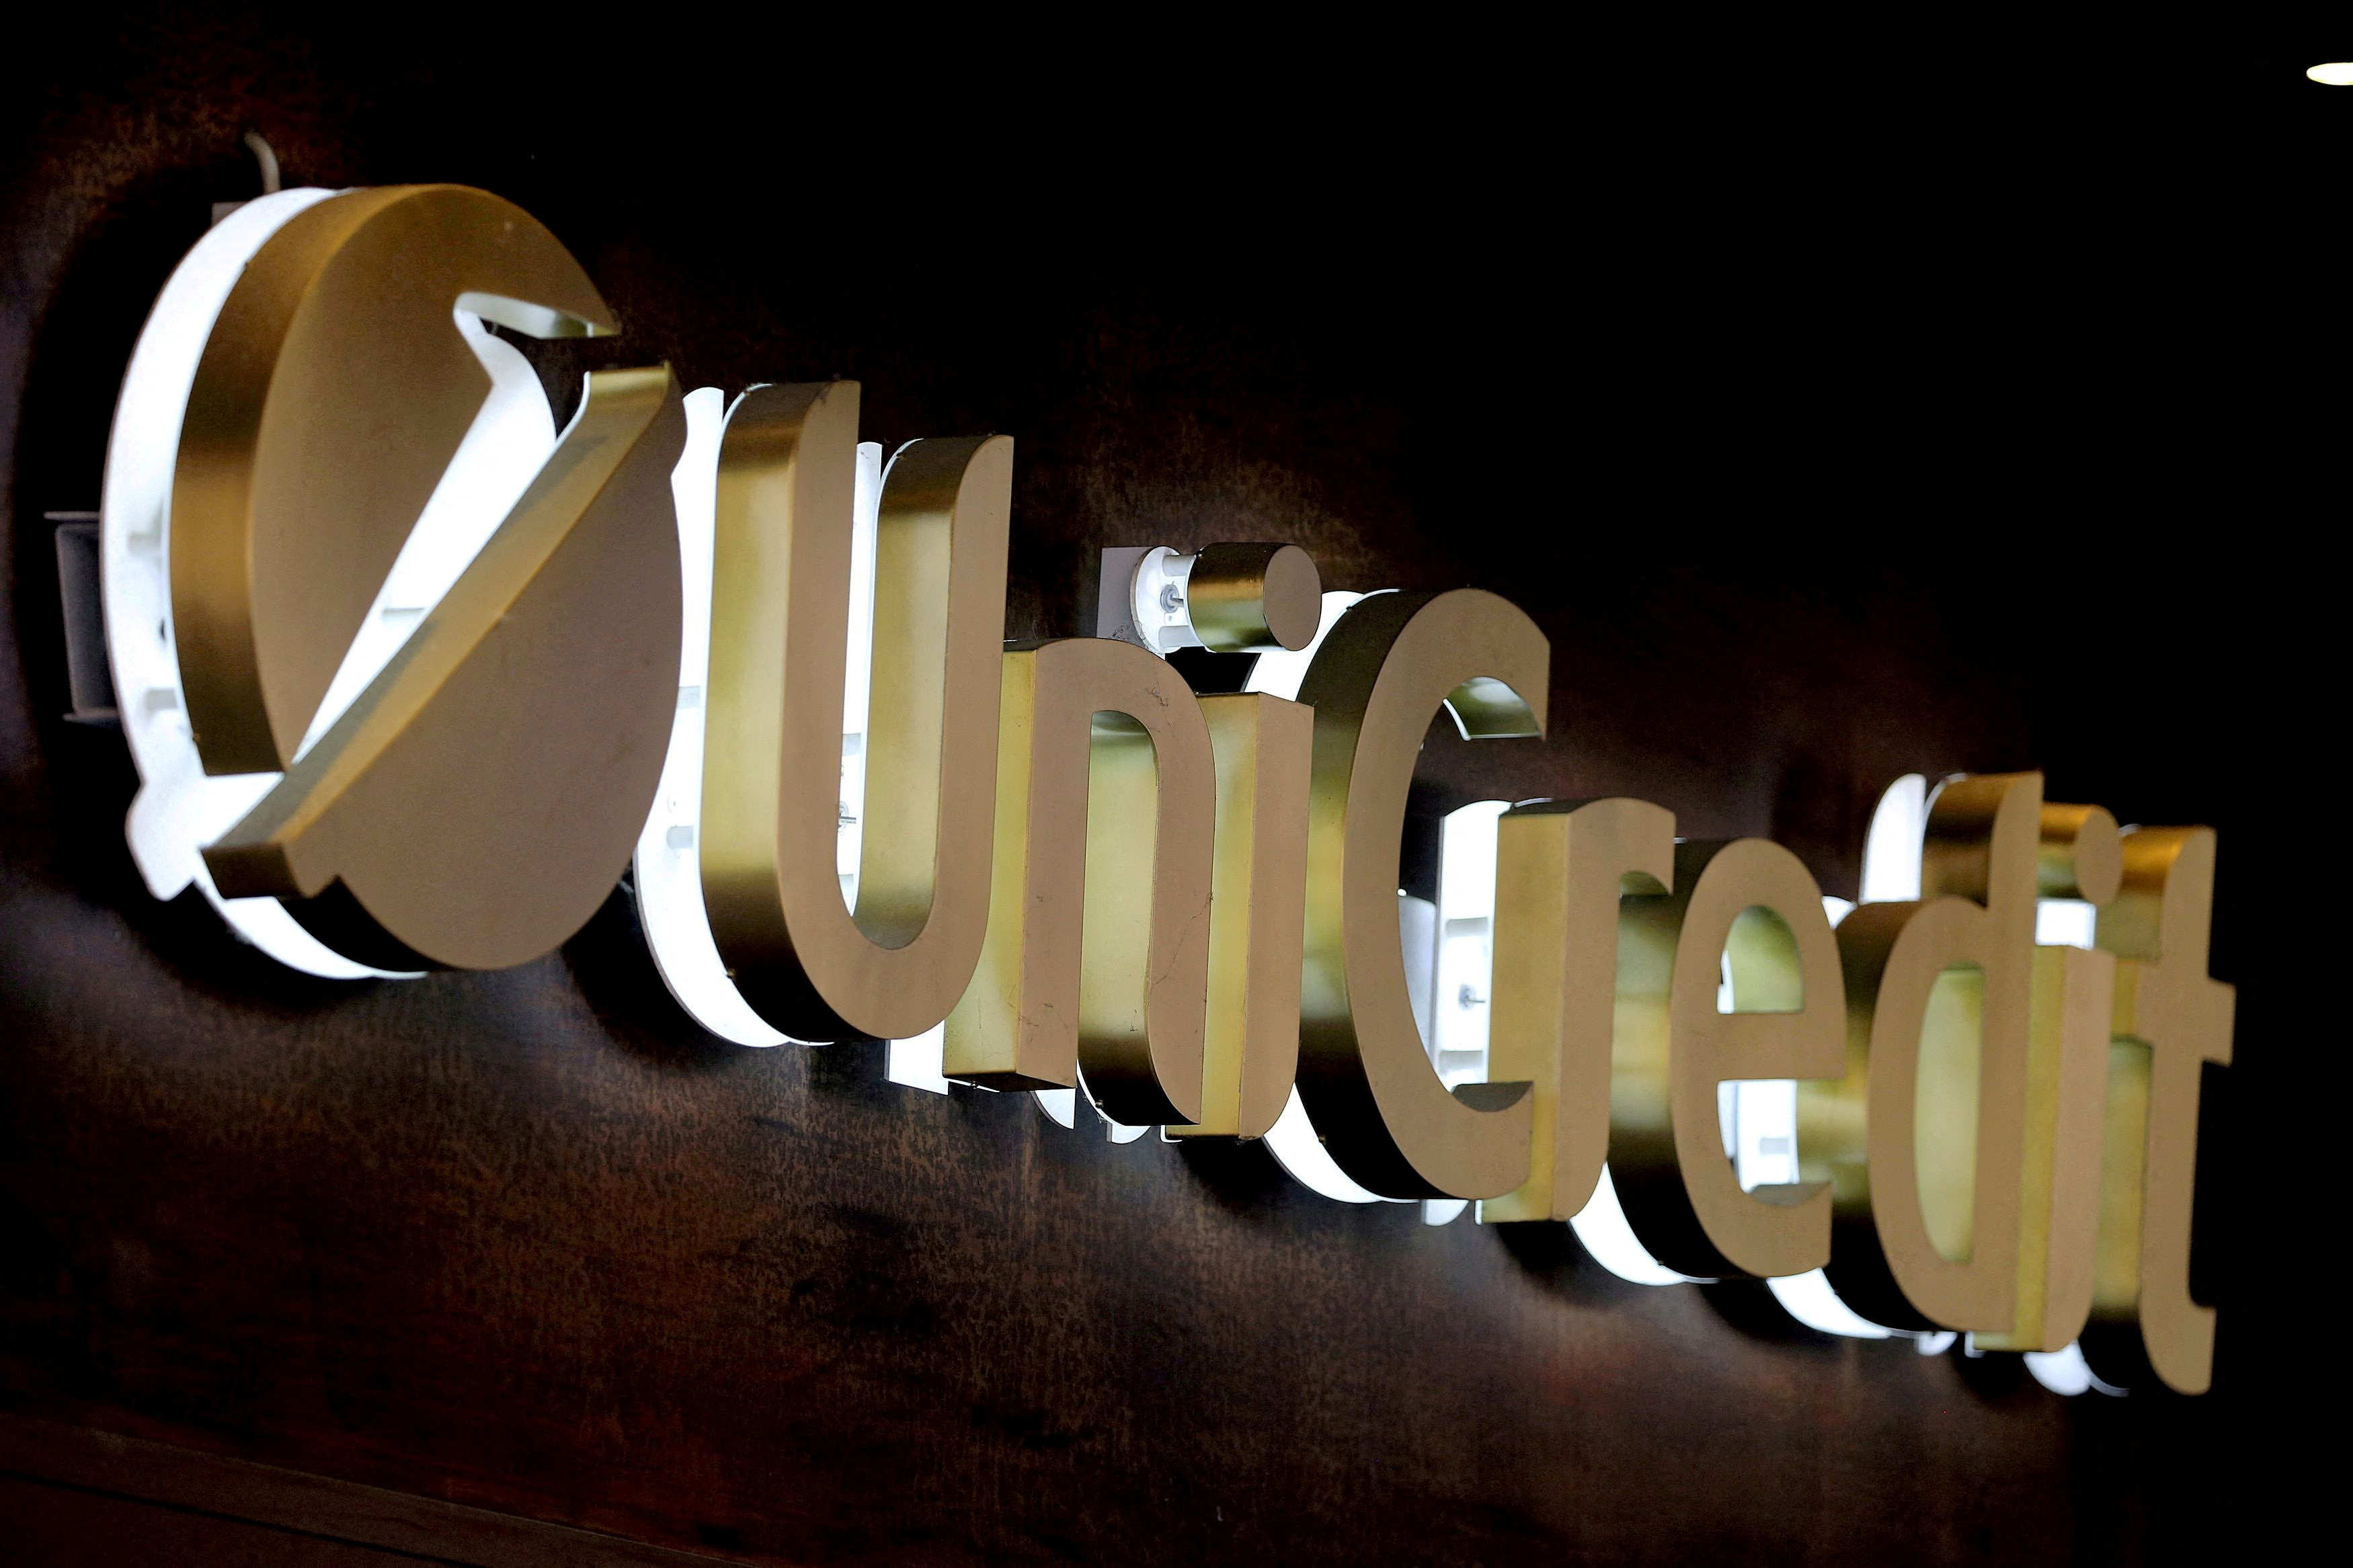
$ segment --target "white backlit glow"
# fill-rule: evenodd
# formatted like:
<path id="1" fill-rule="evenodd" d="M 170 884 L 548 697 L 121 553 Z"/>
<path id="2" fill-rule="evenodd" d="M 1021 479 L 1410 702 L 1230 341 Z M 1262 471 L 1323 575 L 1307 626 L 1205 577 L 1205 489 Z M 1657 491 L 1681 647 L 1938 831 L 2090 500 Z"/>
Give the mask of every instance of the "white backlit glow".
<path id="1" fill-rule="evenodd" d="M 1869 903 L 1915 900 L 1921 896 L 1921 865 L 1929 792 L 1926 776 L 1916 773 L 1901 776 L 1884 791 L 1875 809 L 1866 837 L 1860 891 L 1861 902 Z"/>
<path id="2" fill-rule="evenodd" d="M 2046 899 L 2038 900 L 2035 938 L 2038 946 L 2071 946 L 2089 950 L 2095 946 L 2097 907 L 2084 900 Z"/>
<path id="3" fill-rule="evenodd" d="M 1442 823 L 1436 920 L 1436 956 L 1428 1044 L 1434 1066 L 1448 1087 L 1484 1080 L 1487 1064 L 1499 819 L 1510 804 L 1502 800 L 1469 804 L 1449 814 Z"/>
<path id="4" fill-rule="evenodd" d="M 2110 1396 L 2124 1396 L 2127 1390 L 2104 1382 L 2094 1373 L 2077 1342 L 2071 1342 L 2061 1351 L 2049 1352 L 2029 1352 L 2022 1358 L 2031 1374 L 2046 1390 L 2070 1398 L 2093 1390 Z"/>
<path id="5" fill-rule="evenodd" d="M 918 1036 L 888 1043 L 886 1076 L 891 1082 L 943 1095 L 950 1093 L 953 1084 L 943 1076 L 944 1054 L 944 1025 L 938 1025 Z"/>
<path id="6" fill-rule="evenodd" d="M 101 514 L 102 590 L 109 654 L 125 738 L 142 780 L 125 834 L 135 863 L 153 897 L 169 900 L 194 884 L 239 937 L 295 970 L 328 978 L 356 979 L 390 974 L 343 958 L 310 933 L 274 898 L 221 899 L 199 854 L 242 818 L 279 780 L 277 773 L 210 777 L 202 768 L 186 713 L 174 633 L 168 573 L 171 489 L 187 399 L 211 329 L 247 263 L 287 221 L 335 192 L 306 186 L 241 204 L 199 240 L 165 285 L 142 331 L 127 371 L 109 440 Z"/>
<path id="7" fill-rule="evenodd" d="M 711 931 L 702 889 L 698 838 L 705 723 L 703 696 L 709 664 L 717 463 L 727 410 L 725 395 L 717 388 L 704 387 L 685 395 L 688 437 L 671 479 L 681 547 L 682 595 L 681 669 L 673 731 L 653 807 L 632 859 L 632 883 L 642 930 L 659 973 L 682 1008 L 709 1032 L 739 1045 L 767 1047 L 788 1041 L 750 1008 L 730 979 Z"/>
<path id="8" fill-rule="evenodd" d="M 876 561 L 882 468 L 881 445 L 862 442 L 858 447 L 845 675 L 843 731 L 836 866 L 847 908 L 856 910 L 866 776 L 866 743 L 871 700 Z"/>
<path id="9" fill-rule="evenodd" d="M 1042 1114 L 1060 1127 L 1075 1131 L 1079 1121 L 1082 1093 L 1078 1088 L 1031 1091 Z M 1124 1144 L 1136 1141 L 1154 1129 L 1147 1126 L 1133 1126 L 1118 1123 L 1102 1115 L 1090 1096 L 1085 1098 L 1088 1115 L 1109 1142 Z"/>
<path id="10" fill-rule="evenodd" d="M 1707 1282 L 1698 1277 L 1686 1276 L 1665 1267 L 1649 1253 L 1635 1235 L 1616 1194 L 1613 1179 L 1606 1164 L 1592 1197 L 1570 1223 L 1583 1248 L 1613 1275 L 1632 1283 L 1652 1286 Z"/>
<path id="11" fill-rule="evenodd" d="M 2308 68 L 2306 73 L 2307 79 L 2318 84 L 2331 86 L 2353 86 L 2353 61 L 2319 63 Z"/>
<path id="12" fill-rule="evenodd" d="M 1418 1016 L 1433 1068 L 1448 1089 L 1487 1079 L 1489 995 L 1491 983 L 1498 823 L 1509 802 L 1482 800 L 1451 811 L 1441 824 L 1436 901 L 1430 911 L 1431 979 Z M 1470 1206 L 1463 1199 L 1425 1200 L 1424 1221 L 1434 1226 L 1451 1223 Z M 1409 953 L 1414 939 L 1409 927 L 1405 934 Z"/>
<path id="13" fill-rule="evenodd" d="M 1332 1158 L 1307 1115 L 1301 1097 L 1294 1086 L 1281 1116 L 1266 1136 L 1266 1144 L 1288 1175 L 1315 1193 L 1339 1202 L 1364 1204 L 1389 1201 L 1354 1182 Z"/>
<path id="14" fill-rule="evenodd" d="M 1815 1270 L 1805 1274 L 1769 1279 L 1768 1287 L 1782 1309 L 1801 1324 L 1825 1333 L 1864 1339 L 1889 1339 L 1895 1331 L 1856 1314 L 1840 1300 L 1822 1271 Z"/>

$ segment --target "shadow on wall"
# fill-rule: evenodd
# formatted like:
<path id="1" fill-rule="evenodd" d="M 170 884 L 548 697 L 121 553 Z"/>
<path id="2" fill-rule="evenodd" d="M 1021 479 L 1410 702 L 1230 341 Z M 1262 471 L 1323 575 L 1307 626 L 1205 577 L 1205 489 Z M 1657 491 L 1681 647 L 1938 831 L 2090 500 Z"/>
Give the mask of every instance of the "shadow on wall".
<path id="1" fill-rule="evenodd" d="M 670 994 L 654 966 L 638 920 L 635 899 L 625 879 L 593 918 L 560 950 L 575 984 L 616 1047 L 653 1065 L 677 1071 L 711 1074 L 735 1067 L 755 1053 L 711 1034 L 693 1020 Z"/>

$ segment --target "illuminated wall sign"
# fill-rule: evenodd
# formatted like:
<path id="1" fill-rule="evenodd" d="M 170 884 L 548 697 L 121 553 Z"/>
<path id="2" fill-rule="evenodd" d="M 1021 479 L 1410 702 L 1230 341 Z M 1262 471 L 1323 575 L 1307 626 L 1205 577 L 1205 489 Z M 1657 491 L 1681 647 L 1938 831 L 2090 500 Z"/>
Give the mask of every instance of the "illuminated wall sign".
<path id="1" fill-rule="evenodd" d="M 529 364 L 485 323 L 536 337 L 610 333 L 613 317 L 564 247 L 525 213 L 480 191 L 432 186 L 269 195 L 219 223 L 164 289 L 128 372 L 109 454 L 102 537 L 110 652 L 142 786 L 127 835 L 158 898 L 197 885 L 244 937 L 297 969 L 346 978 L 522 963 L 565 942 L 630 867 L 655 963 L 690 1014 L 743 1045 L 887 1038 L 900 1081 L 1028 1090 L 1069 1124 L 1079 1089 L 1119 1136 L 1263 1138 L 1303 1183 L 1345 1201 L 1422 1200 L 1429 1218 L 1572 1224 L 1608 1266 L 1640 1280 L 1760 1277 L 1805 1321 L 1845 1333 L 1971 1334 L 1977 1345 L 2064 1357 L 2088 1322 L 2136 1323 L 2158 1376 L 2185 1393 L 2209 1385 L 2214 1317 L 2187 1289 L 2200 1068 L 2230 1058 L 2232 993 L 2205 973 L 2216 838 L 2207 828 L 2120 829 L 2105 809 L 2045 802 L 2037 773 L 1901 783 L 1875 821 L 1862 907 L 1832 910 L 1799 858 L 1767 840 L 1679 841 L 1669 812 L 1634 799 L 1487 803 L 1450 819 L 1438 904 L 1399 897 L 1400 825 L 1424 725 L 1441 706 L 1471 739 L 1543 735 L 1550 650 L 1529 617 L 1490 593 L 1324 594 L 1304 553 L 1278 544 L 1114 553 L 1100 637 L 1002 645 L 1013 443 L 1000 437 L 860 447 L 854 383 L 683 392 L 663 368 L 597 373 L 560 433 Z M 1198 695 L 1164 655 L 1186 645 L 1260 655 L 1245 691 Z"/>

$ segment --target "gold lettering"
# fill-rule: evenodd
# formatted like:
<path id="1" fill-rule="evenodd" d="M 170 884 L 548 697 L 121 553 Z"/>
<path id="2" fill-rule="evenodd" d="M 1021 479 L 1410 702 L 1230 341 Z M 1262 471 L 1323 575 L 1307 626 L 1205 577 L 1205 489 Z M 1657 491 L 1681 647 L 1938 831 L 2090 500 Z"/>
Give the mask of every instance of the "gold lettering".
<path id="1" fill-rule="evenodd" d="M 718 455 L 711 645 L 697 856 L 712 938 L 743 998 L 776 1028 L 804 1038 L 910 1037 L 944 1022 L 944 1074 L 996 1089 L 1084 1088 L 1108 1119 L 1185 1136 L 1265 1136 L 1294 1088 L 1338 1170 L 1378 1196 L 1478 1198 L 1482 1221 L 1566 1220 L 1587 1207 L 1607 1163 L 1636 1237 L 1680 1274 L 1779 1278 L 1823 1268 L 1847 1304 L 1882 1324 L 1969 1330 L 1987 1349 L 2048 1351 L 2134 1324 L 2157 1376 L 2182 1394 L 2211 1385 L 2216 1315 L 2189 1290 L 2201 1068 L 2232 1060 L 2234 991 L 2208 975 L 2216 835 L 2201 827 L 2121 830 L 2104 808 L 2045 803 L 2038 773 L 1956 777 L 1930 803 L 1918 900 L 1862 905 L 1832 933 L 1812 876 L 1765 839 L 1677 843 L 1670 812 L 1633 799 L 1525 802 L 1498 819 L 1489 1082 L 1445 1088 L 1417 1034 L 1399 951 L 1397 876 L 1404 805 L 1426 730 L 1442 706 L 1467 739 L 1544 734 L 1550 648 L 1525 614 L 1482 592 L 1370 595 L 1337 620 L 1292 701 L 1260 693 L 1196 697 L 1174 666 L 1131 643 L 1082 637 L 1003 649 L 1012 441 L 997 437 L 909 443 L 889 467 L 879 503 L 865 816 L 854 909 L 834 874 L 860 387 L 842 382 L 754 387 L 730 413 Z M 213 324 L 185 401 L 165 506 L 158 458 L 107 515 L 161 512 L 168 560 L 170 655 L 204 772 L 280 776 L 204 858 L 223 898 L 272 897 L 344 957 L 383 969 L 509 966 L 547 952 L 604 901 L 646 822 L 678 696 L 680 602 L 669 480 L 685 436 L 679 385 L 663 367 L 589 375 L 579 415 L 529 485 L 483 371 L 549 432 L 525 365 L 471 318 L 543 338 L 610 334 L 613 317 L 575 260 L 527 214 L 479 190 L 405 186 L 284 199 Z M 1173 558 L 1161 637 L 1222 653 L 1306 647 L 1320 622 L 1321 576 L 1297 546 L 1249 542 Z M 522 495 L 406 641 L 364 629 L 422 514 L 488 521 Z M 1720 1131 L 1724 1085 L 1797 1079 L 1799 1182 L 1744 1190 Z M 2039 898 L 2097 907 L 2096 949 L 2035 945 Z M 490 449 L 508 454 L 501 489 L 451 478 Z"/>
<path id="2" fill-rule="evenodd" d="M 1522 804 L 1499 818 L 1489 1069 L 1497 1080 L 1529 1080 L 1533 1121 L 1530 1176 L 1518 1189 L 1480 1205 L 1481 1223 L 1571 1219 L 1593 1194 L 1609 1152 L 1614 1000 L 1620 895 L 1660 894 L 1674 885 L 1673 817 L 1670 811 L 1636 799 L 1608 799 L 1586 803 L 1545 801 Z"/>
<path id="3" fill-rule="evenodd" d="M 1443 702 L 1465 738 L 1541 735 L 1547 687 L 1549 646 L 1525 613 L 1492 594 L 1463 589 L 1445 594 L 1380 594 L 1356 604 L 1332 629 L 1303 683 L 1299 699 L 1315 710 L 1298 1090 L 1331 1155 L 1351 1179 L 1383 1196 L 1492 1198 L 1513 1191 L 1528 1180 L 1534 1111 L 1526 1082 L 1463 1085 L 1450 1093 L 1429 1061 L 1410 1010 L 1398 941 L 1397 885 L 1404 810 L 1417 755 L 1433 713 Z"/>
<path id="4" fill-rule="evenodd" d="M 286 771 L 269 795 L 204 855 L 224 897 L 278 896 L 301 922 L 345 956 L 388 969 L 503 967 L 539 956 L 573 934 L 611 891 L 654 795 L 672 707 L 680 615 L 677 548 L 668 479 L 685 434 L 677 385 L 664 369 L 593 374 L 577 420 L 477 557 L 398 651 L 307 752 L 295 754 L 351 639 L 482 398 L 485 378 L 451 315 L 459 307 L 540 336 L 611 330 L 601 300 L 553 237 L 508 203 L 460 187 L 393 187 L 321 201 L 287 223 L 249 264 L 215 328 L 191 395 L 173 499 L 172 592 L 191 712 L 208 771 Z"/>
<path id="5" fill-rule="evenodd" d="M 273 773 L 290 763 L 388 571 L 491 388 L 451 316 L 458 305 L 535 337 L 612 335 L 613 317 L 575 260 L 537 220 L 495 195 L 455 185 L 409 185 L 356 191 L 322 201 L 288 220 L 249 261 L 217 318 L 190 391 L 174 482 L 170 546 L 173 607 L 190 719 L 208 773 Z"/>
<path id="6" fill-rule="evenodd" d="M 1831 1183 L 1837 1210 L 1829 1276 L 1841 1299 L 1870 1319 L 1894 1327 L 2010 1331 L 2016 1315 L 2021 1174 L 2042 779 L 2031 773 L 1950 780 L 1932 801 L 1923 865 L 1923 900 L 1861 905 L 1837 929 L 1848 1006 L 1848 1076 L 1837 1083 L 1799 1086 L 1800 1173 Z"/>
<path id="7" fill-rule="evenodd" d="M 1746 1079 L 1838 1078 L 1845 1065 L 1843 997 L 1837 950 L 1815 880 L 1790 851 L 1760 838 L 1725 843 L 1684 842 L 1675 846 L 1673 893 L 1625 900 L 1621 906 L 1609 1156 L 1615 1189 L 1639 1239 L 1664 1266 L 1697 1277 L 1793 1275 L 1820 1268 L 1830 1256 L 1833 1202 L 1824 1180 L 1742 1190 L 1720 1131 L 1719 1085 Z M 1729 965 L 1732 1011 L 1719 1011 L 1720 977 Z"/>
<path id="8" fill-rule="evenodd" d="M 1125 642 L 1077 637 L 1004 653 L 997 791 L 995 882 L 984 946 L 969 988 L 946 1020 L 943 1073 L 997 1089 L 1072 1087 L 1082 1069 L 1089 1093 L 1108 1119 L 1131 1125 L 1198 1122 L 1202 1113 L 1204 1025 L 1208 983 L 1216 773 L 1208 727 L 1183 677 L 1164 660 Z"/>
<path id="9" fill-rule="evenodd" d="M 1218 795 L 1202 1110 L 1198 1124 L 1169 1126 L 1170 1135 L 1262 1136 L 1274 1125 L 1287 1104 L 1296 1068 L 1313 714 L 1298 703 L 1262 694 L 1209 695 L 1199 699 L 1215 756 Z"/>
<path id="10" fill-rule="evenodd" d="M 2037 946 L 2031 985 L 2027 1094 L 2021 1151 L 2021 1221 L 2015 1323 L 2010 1332 L 1980 1335 L 1978 1342 L 1986 1349 L 2059 1351 L 2078 1338 L 2092 1308 L 2105 1068 L 2115 984 L 2115 961 L 2109 953 L 2070 946 Z M 2121 865 L 2117 826 L 2104 807 L 2044 804 L 2037 875 L 2041 895 L 2106 905 L 2118 890 Z"/>
<path id="11" fill-rule="evenodd" d="M 2189 1294 L 2190 1233 L 2195 1194 L 2198 1116 L 2203 1063 L 2229 1064 L 2232 1057 L 2235 991 L 2207 975 L 2217 837 L 2208 827 L 2140 829 L 2123 837 L 2123 890 L 2100 916 L 2098 941 L 2117 961 L 2104 1192 L 2098 1235 L 2096 1318 L 2106 1323 L 2137 1322 L 2149 1363 L 2176 1392 L 2199 1394 L 2211 1386 L 2216 1313 Z"/>
<path id="12" fill-rule="evenodd" d="M 874 646 L 866 814 L 857 910 L 845 909 L 835 868 L 859 385 L 838 383 L 757 387 L 741 399 L 729 421 L 720 454 L 700 853 L 712 933 L 741 994 L 775 1027 L 803 1039 L 913 1037 L 943 1020 L 968 984 L 987 930 L 1012 442 L 1005 437 L 919 442 L 901 453 L 885 478 L 876 549 Z"/>

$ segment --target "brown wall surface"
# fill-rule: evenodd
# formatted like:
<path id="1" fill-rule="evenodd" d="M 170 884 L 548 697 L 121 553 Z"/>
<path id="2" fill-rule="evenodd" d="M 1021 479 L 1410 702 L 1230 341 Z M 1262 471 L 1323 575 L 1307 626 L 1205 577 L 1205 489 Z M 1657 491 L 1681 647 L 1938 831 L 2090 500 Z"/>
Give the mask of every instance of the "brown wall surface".
<path id="1" fill-rule="evenodd" d="M 2263 347 L 2319 238 L 2237 204 L 2228 155 L 2154 168 L 2192 133 L 2155 119 L 2087 208 L 2037 146 L 2075 147 L 2073 119 L 1955 151 L 1939 110 L 1857 99 L 1876 136 L 1820 143 L 1835 72 L 1798 100 L 1614 99 L 1605 40 L 1563 86 L 1496 37 L 1440 38 L 1373 66 L 1140 32 L 1083 69 L 995 68 L 987 46 L 864 33 L 532 34 L 454 16 L 330 37 L 267 12 L 208 9 L 69 29 L 12 62 L 0 123 L 0 1404 L 23 1415 L 753 1563 L 2136 1562 L 2295 1528 L 2309 1477 L 2289 1426 L 2339 1379 L 2303 1260 L 2343 1099 L 2301 816 L 2337 726 L 2328 572 L 2286 471 L 2343 401 Z M 744 1051 L 705 1037 L 667 1001 L 619 900 L 563 952 L 513 971 L 355 986 L 302 980 L 239 948 L 199 904 L 149 900 L 121 840 L 133 779 L 119 735 L 68 725 L 49 510 L 94 508 L 112 392 L 147 304 L 216 202 L 255 194 L 244 130 L 270 138 L 293 184 L 462 181 L 519 201 L 573 247 L 624 321 L 617 342 L 532 350 L 565 407 L 583 367 L 669 360 L 688 385 L 856 376 L 873 439 L 1008 430 L 1018 437 L 1011 637 L 1088 632 L 1100 546 L 1287 538 L 1314 551 L 1331 587 L 1492 587 L 1539 617 L 1555 647 L 1550 740 L 1429 746 L 1424 807 L 1489 796 L 1639 795 L 1673 808 L 1687 836 L 1772 835 L 1850 896 L 1872 800 L 1898 773 L 2045 767 L 2054 798 L 2101 800 L 2128 822 L 2211 821 L 2223 835 L 2215 973 L 2240 985 L 2239 1055 L 2207 1119 L 2197 1288 L 2222 1309 L 2216 1393 L 2057 1399 L 2007 1356 L 1933 1358 L 1797 1328 L 1753 1285 L 1645 1289 L 1608 1276 L 1561 1227 L 1425 1226 L 1411 1206 L 1332 1205 L 1289 1183 L 1263 1152 L 1111 1144 L 1050 1126 L 1026 1097 L 892 1086 L 878 1046 Z M 2243 135 L 2345 135 L 2297 107 Z M 0 1474 L 0 1520 L 33 1494 Z"/>

